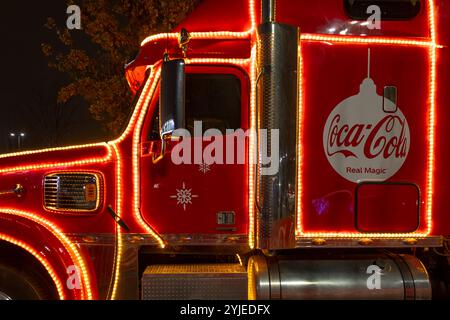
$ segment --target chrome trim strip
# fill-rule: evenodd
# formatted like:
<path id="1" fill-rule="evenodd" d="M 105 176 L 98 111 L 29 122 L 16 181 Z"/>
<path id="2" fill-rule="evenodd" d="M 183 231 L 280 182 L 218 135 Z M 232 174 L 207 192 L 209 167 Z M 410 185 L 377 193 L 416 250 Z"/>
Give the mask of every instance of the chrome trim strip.
<path id="1" fill-rule="evenodd" d="M 424 238 L 420 238 L 408 239 L 404 238 L 390 239 L 373 238 L 361 236 L 361 238 L 319 238 L 321 239 L 298 237 L 296 239 L 296 248 L 410 248 L 433 247 L 443 247 L 443 237 L 439 236 L 435 236 Z"/>
<path id="2" fill-rule="evenodd" d="M 198 245 L 222 245 L 226 246 L 243 245 L 248 245 L 248 236 L 245 234 L 165 234 L 161 235 L 166 242 L 170 245 L 191 245 L 189 246 Z"/>
<path id="3" fill-rule="evenodd" d="M 196 246 L 221 245 L 227 246 L 244 245 L 248 245 L 248 237 L 244 234 L 166 234 L 160 236 L 170 245 Z M 115 234 L 67 234 L 71 241 L 77 244 L 90 245 L 114 245 L 115 241 Z M 140 246 L 147 245 L 153 245 L 158 246 L 159 244 L 152 235 L 148 234 L 129 233 L 131 234 L 123 234 L 123 244 Z"/>
<path id="4" fill-rule="evenodd" d="M 311 238 L 297 237 L 296 242 L 296 248 L 410 248 L 433 247 L 443 247 L 443 237 L 439 236 L 432 236 L 434 237 L 407 239 L 400 238 L 394 239 L 369 238 L 365 237 L 357 238 Z M 221 245 L 226 246 L 247 245 L 247 235 L 241 234 L 166 234 L 161 236 L 170 245 L 197 246 L 214 246 Z M 114 245 L 115 241 L 115 234 L 67 234 L 71 241 L 77 244 L 92 245 Z M 146 234 L 131 233 L 129 234 L 123 234 L 123 244 L 142 246 L 155 246 L 159 245 L 150 234 Z"/>

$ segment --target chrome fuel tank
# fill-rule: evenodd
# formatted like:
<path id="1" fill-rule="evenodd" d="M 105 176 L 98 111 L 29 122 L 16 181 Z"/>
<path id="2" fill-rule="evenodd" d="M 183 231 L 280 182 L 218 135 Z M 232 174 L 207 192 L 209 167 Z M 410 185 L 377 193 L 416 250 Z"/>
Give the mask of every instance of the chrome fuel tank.
<path id="1" fill-rule="evenodd" d="M 261 300 L 276 299 L 309 300 L 370 300 L 374 299 L 393 300 L 422 300 L 431 299 L 431 286 L 428 274 L 424 266 L 416 257 L 409 255 L 399 255 L 387 253 L 380 254 L 336 255 L 301 259 L 297 257 L 280 257 L 270 258 L 263 256 L 255 256 L 250 259 L 248 267 L 249 287 L 249 298 Z"/>

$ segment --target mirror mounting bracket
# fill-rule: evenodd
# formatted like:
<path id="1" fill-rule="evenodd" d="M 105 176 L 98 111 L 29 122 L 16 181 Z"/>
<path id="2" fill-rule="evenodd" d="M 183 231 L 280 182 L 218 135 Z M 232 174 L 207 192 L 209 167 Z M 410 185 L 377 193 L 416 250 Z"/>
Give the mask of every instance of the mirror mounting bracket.
<path id="1" fill-rule="evenodd" d="M 179 46 L 182 51 L 184 59 L 185 58 L 186 58 L 188 47 L 188 45 L 191 39 L 191 36 L 189 32 L 184 28 L 182 28 L 180 32 L 179 39 L 178 38 L 179 44 Z"/>
<path id="2" fill-rule="evenodd" d="M 166 139 L 167 139 L 172 135 L 168 134 L 161 138 L 161 150 L 159 154 L 160 155 L 153 154 L 152 157 L 152 163 L 155 164 L 159 163 L 163 158 L 164 158 L 167 147 L 167 143 Z"/>

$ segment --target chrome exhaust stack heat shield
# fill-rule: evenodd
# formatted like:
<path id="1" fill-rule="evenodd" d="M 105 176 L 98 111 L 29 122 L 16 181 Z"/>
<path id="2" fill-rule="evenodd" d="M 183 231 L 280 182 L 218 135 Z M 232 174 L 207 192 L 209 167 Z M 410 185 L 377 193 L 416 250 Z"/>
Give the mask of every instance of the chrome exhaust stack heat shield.
<path id="1" fill-rule="evenodd" d="M 316 257 L 306 256 L 302 259 L 289 257 L 275 259 L 262 256 L 255 256 L 250 259 L 248 266 L 249 290 L 249 299 L 256 300 L 282 299 L 288 300 L 431 300 L 431 283 L 427 272 L 424 266 L 416 257 L 409 255 L 382 254 L 339 255 Z"/>
<path id="2" fill-rule="evenodd" d="M 262 0 L 262 23 L 258 29 L 258 80 L 257 85 L 258 97 L 258 140 L 257 193 L 256 197 L 257 205 L 257 247 L 270 250 L 291 248 L 295 247 L 295 236 L 294 232 L 295 218 L 296 162 L 296 151 L 298 96 L 298 56 L 299 28 L 274 22 L 275 18 L 275 2 Z"/>

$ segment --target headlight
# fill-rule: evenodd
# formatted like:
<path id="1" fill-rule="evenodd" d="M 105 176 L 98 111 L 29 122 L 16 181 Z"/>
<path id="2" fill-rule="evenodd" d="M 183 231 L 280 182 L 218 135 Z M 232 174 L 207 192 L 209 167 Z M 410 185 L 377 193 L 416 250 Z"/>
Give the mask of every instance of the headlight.
<path id="1" fill-rule="evenodd" d="M 47 210 L 55 211 L 74 212 L 93 212 L 99 208 L 101 195 L 101 185 L 102 181 L 100 175 L 92 173 L 62 172 L 64 173 L 55 173 L 45 176 L 44 181 L 44 205 Z"/>

